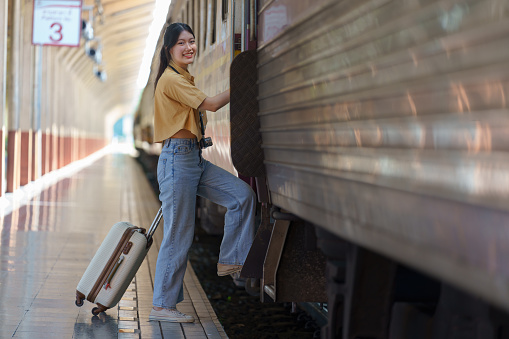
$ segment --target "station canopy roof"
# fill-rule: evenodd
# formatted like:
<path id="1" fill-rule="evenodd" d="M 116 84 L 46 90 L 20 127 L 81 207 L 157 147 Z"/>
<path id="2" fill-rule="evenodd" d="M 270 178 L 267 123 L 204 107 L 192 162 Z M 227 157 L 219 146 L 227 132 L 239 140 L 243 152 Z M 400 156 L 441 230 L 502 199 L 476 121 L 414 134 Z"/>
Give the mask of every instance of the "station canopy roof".
<path id="1" fill-rule="evenodd" d="M 85 54 L 85 41 L 82 37 L 80 48 L 64 48 L 59 52 L 65 62 L 97 99 L 103 101 L 103 106 L 106 112 L 120 106 L 132 111 L 136 107 L 132 106 L 138 101 L 139 91 L 137 84 L 138 76 L 144 53 L 147 37 L 149 33 L 149 28 L 153 20 L 153 13 L 155 6 L 155 0 L 84 0 L 82 18 L 87 20 L 88 16 L 87 6 L 94 6 L 94 35 L 97 41 L 92 41 L 90 45 L 95 46 L 99 40 L 102 47 L 102 68 L 106 71 L 107 77 L 106 82 L 101 82 L 94 72 L 94 61 Z M 98 12 L 98 3 L 102 6 L 102 19 Z"/>

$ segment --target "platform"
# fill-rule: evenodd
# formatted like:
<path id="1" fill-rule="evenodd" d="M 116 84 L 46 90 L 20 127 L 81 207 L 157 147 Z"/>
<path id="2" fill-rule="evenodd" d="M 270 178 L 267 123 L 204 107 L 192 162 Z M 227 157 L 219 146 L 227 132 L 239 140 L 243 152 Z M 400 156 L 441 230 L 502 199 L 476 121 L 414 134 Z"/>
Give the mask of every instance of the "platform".
<path id="1" fill-rule="evenodd" d="M 41 180 L 7 198 L 2 198 L 0 263 L 0 338 L 7 338 L 188 338 L 227 338 L 190 264 L 185 277 L 185 300 L 177 306 L 180 311 L 194 316 L 198 320 L 191 324 L 178 324 L 147 321 L 151 307 L 156 257 L 162 235 L 162 226 L 156 233 L 155 242 L 142 266 L 119 305 L 96 318 L 90 313 L 94 305 L 88 302 L 81 308 L 74 306 L 76 286 L 93 255 L 112 225 L 119 221 L 128 221 L 137 225 L 149 226 L 160 205 L 135 159 L 128 154 L 103 150 L 102 153 L 81 162 Z"/>

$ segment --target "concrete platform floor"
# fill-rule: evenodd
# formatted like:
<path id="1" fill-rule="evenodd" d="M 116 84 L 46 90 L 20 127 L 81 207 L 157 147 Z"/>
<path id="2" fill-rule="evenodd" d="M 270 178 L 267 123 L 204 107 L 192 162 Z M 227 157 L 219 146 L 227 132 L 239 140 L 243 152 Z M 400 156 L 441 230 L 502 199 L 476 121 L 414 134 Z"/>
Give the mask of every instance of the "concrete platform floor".
<path id="1" fill-rule="evenodd" d="M 92 316 L 91 309 L 95 306 L 87 301 L 82 308 L 75 307 L 75 289 L 82 275 L 110 227 L 118 221 L 126 221 L 148 228 L 160 205 L 139 166 L 129 154 L 105 150 L 100 153 L 42 178 L 13 194 L 0 198 L 0 338 L 187 338 L 227 338 L 190 265 L 185 277 L 185 301 L 178 306 L 180 311 L 194 315 L 197 321 L 191 324 L 177 324 L 147 321 L 151 306 L 155 265 L 163 227 L 159 228 L 155 236 L 155 242 L 142 266 L 119 305 L 98 316 Z"/>

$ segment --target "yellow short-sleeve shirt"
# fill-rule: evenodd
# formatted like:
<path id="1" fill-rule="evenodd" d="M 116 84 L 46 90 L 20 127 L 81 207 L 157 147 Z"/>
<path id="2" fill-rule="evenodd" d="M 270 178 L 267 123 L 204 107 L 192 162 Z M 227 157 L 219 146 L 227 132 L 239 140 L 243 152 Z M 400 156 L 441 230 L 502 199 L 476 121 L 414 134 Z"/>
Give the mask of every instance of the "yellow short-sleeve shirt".
<path id="1" fill-rule="evenodd" d="M 157 84 L 154 101 L 154 142 L 161 142 L 169 138 L 182 129 L 188 130 L 196 136 L 199 141 L 202 138 L 198 108 L 207 96 L 194 85 L 194 77 L 186 70 L 180 67 L 171 61 L 170 64 L 178 73 L 169 67 L 164 71 Z M 203 119 L 205 125 L 207 121 L 205 112 L 202 112 L 204 115 Z"/>

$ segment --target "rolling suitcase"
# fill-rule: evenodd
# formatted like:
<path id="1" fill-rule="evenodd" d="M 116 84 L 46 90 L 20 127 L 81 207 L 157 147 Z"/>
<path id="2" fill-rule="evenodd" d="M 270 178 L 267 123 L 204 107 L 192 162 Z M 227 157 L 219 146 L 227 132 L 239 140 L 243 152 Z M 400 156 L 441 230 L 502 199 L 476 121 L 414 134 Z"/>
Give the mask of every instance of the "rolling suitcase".
<path id="1" fill-rule="evenodd" d="M 120 222 L 115 224 L 111 229 L 97 251 L 78 284 L 76 291 L 76 300 L 75 304 L 79 307 L 83 306 L 85 299 L 97 305 L 92 311 L 93 315 L 97 315 L 116 305 L 120 300 L 134 277 L 150 248 L 153 242 L 152 237 L 162 217 L 162 209 L 159 210 L 146 235 L 145 229 L 140 227 L 135 226 L 127 222 Z"/>

